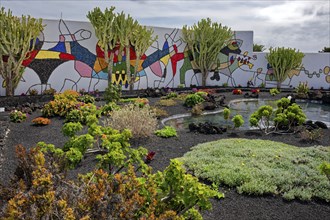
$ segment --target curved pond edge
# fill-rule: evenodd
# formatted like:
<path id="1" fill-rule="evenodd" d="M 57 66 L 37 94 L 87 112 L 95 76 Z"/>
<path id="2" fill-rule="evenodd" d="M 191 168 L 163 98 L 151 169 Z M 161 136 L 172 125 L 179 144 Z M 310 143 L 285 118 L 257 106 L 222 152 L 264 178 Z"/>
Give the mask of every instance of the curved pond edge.
<path id="1" fill-rule="evenodd" d="M 162 125 L 165 126 L 165 123 L 170 120 L 187 117 L 192 117 L 192 114 L 190 113 L 186 113 L 184 114 L 176 114 L 166 118 L 162 119 L 161 122 Z M 254 101 L 261 100 L 261 99 L 249 98 L 245 98 L 241 99 L 234 99 L 229 102 L 228 104 L 229 108 L 231 104 L 236 102 L 247 101 Z M 217 109 L 219 110 L 213 111 L 204 112 L 200 115 L 218 114 L 217 113 L 223 112 L 224 108 L 220 109 Z M 327 125 L 328 128 L 330 128 L 330 123 L 322 121 L 323 122 Z M 262 99 L 263 100 L 269 101 L 274 99 Z M 311 102 L 313 103 L 322 104 L 322 102 Z M 305 101 L 301 101 L 300 99 L 295 101 L 302 102 L 307 102 Z"/>
<path id="2" fill-rule="evenodd" d="M 165 126 L 165 123 L 170 120 L 181 118 L 188 117 L 192 117 L 192 114 L 190 113 L 187 113 L 183 114 L 176 114 L 169 117 L 165 118 L 161 120 L 162 125 Z M 229 108 L 231 104 L 232 103 L 242 101 L 254 101 L 259 99 L 255 99 L 249 98 L 251 99 L 237 99 L 231 100 L 228 104 Z M 220 109 L 217 109 L 219 110 L 213 111 L 204 112 L 200 115 L 218 114 L 217 113 L 223 112 L 224 108 Z M 271 100 L 273 99 L 268 99 Z"/>

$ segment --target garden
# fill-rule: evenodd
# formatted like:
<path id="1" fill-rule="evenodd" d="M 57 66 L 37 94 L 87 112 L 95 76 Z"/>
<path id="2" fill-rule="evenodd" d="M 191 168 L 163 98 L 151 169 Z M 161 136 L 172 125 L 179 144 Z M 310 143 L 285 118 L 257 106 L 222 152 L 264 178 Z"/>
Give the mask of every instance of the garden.
<path id="1" fill-rule="evenodd" d="M 2 124 L 7 124 L 7 130 L 2 153 L 1 177 L 3 186 L 1 194 L 2 198 L 3 215 L 7 217 L 25 215 L 29 216 L 55 213 L 62 218 L 69 218 L 67 210 L 74 216 L 90 216 L 94 218 L 104 215 L 121 215 L 124 220 L 149 215 L 159 219 L 173 218 L 178 215 L 187 219 L 211 219 L 252 218 L 257 215 L 262 219 L 275 218 L 323 219 L 328 215 L 330 195 L 329 166 L 329 155 L 330 131 L 326 127 L 320 128 L 317 123 L 309 122 L 296 103 L 289 101 L 288 96 L 297 97 L 297 92 L 283 92 L 274 95 L 273 91 L 242 88 L 242 93 L 238 95 L 234 87 L 230 93 L 228 88 L 187 89 L 178 91 L 164 88 L 160 90 L 149 89 L 137 92 L 137 98 L 125 98 L 126 91 L 120 95 L 120 90 L 89 94 L 70 90 L 54 95 L 52 100 L 41 104 L 35 108 L 33 103 L 24 103 L 4 113 Z M 162 120 L 172 115 L 188 113 L 197 118 L 204 114 L 215 110 L 223 110 L 226 124 L 218 125 L 226 129 L 219 133 L 185 129 L 181 130 L 162 124 Z M 276 100 L 279 107 L 272 110 L 270 106 L 262 106 L 251 115 L 249 123 L 256 129 L 240 130 L 243 118 L 231 114 L 227 104 L 232 100 L 241 99 L 251 93 L 257 93 L 258 99 L 265 98 Z M 262 118 L 270 127 L 259 127 L 254 121 Z M 115 205 L 112 211 L 106 209 L 106 203 Z M 121 191 L 113 191 L 114 184 L 119 184 Z M 208 128 L 218 127 L 212 120 Z M 210 108 L 210 103 L 214 103 L 214 110 L 204 110 Z M 75 203 L 88 208 L 75 207 Z M 123 203 L 128 205 L 121 209 Z M 119 199 L 114 203 L 113 198 Z M 35 209 L 35 213 L 28 211 Z"/>
<path id="2" fill-rule="evenodd" d="M 134 84 L 137 80 L 138 58 L 132 71 L 128 58 L 127 70 L 129 91 L 122 91 L 122 86 L 112 83 L 113 49 L 120 42 L 120 46 L 128 55 L 133 43 L 139 59 L 155 39 L 150 31 L 123 13 L 115 15 L 113 7 L 103 12 L 97 7 L 87 15 L 98 37 L 108 65 L 109 82 L 105 91 L 67 90 L 59 94 L 52 88 L 44 90 L 42 94 L 32 90 L 20 96 L 13 96 L 23 73 L 22 63 L 33 48 L 36 37 L 43 28 L 40 20 L 24 17 L 27 26 L 21 25 L 20 19 L 13 17 L 10 11 L 1 10 L 1 25 L 12 31 L 25 44 L 12 48 L 8 38 L 0 48 L 0 71 L 4 80 L 7 97 L 1 97 L 0 101 L 5 111 L 0 113 L 0 219 L 327 219 L 330 212 L 330 166 L 329 91 L 324 89 L 311 89 L 306 82 L 302 82 L 295 88 L 282 90 L 281 85 L 291 70 L 301 68 L 304 54 L 291 48 L 271 48 L 267 58 L 274 71 L 274 77 L 277 81 L 277 88 L 251 87 L 249 81 L 246 86 L 231 87 L 225 86 L 207 87 L 208 74 L 213 71 L 220 50 L 234 34 L 229 28 L 205 18 L 192 27 L 183 26 L 183 40 L 188 46 L 196 68 L 200 70 L 202 86 L 193 85 L 183 88 L 149 88 L 142 90 L 134 90 Z M 245 116 L 232 106 L 245 100 L 252 102 L 262 100 L 272 101 L 272 103 L 251 104 Z M 301 103 L 318 103 L 317 119 L 310 118 Z M 184 118 L 194 119 L 182 128 L 177 127 Z M 206 120 L 207 115 L 216 115 L 217 119 Z M 4 31 L 2 37 L 6 38 L 9 31 Z"/>

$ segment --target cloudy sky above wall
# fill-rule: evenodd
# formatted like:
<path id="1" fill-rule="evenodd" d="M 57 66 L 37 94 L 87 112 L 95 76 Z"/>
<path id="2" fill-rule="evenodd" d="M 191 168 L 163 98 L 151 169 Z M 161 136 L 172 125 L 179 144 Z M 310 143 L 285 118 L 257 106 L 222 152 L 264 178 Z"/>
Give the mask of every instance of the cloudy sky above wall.
<path id="1" fill-rule="evenodd" d="M 209 17 L 214 21 L 219 22 L 238 31 L 250 30 L 254 31 L 254 43 L 262 44 L 269 48 L 270 46 L 277 47 L 289 47 L 296 48 L 304 52 L 317 52 L 325 47 L 330 47 L 330 0 L 293 0 L 289 1 L 267 0 L 263 1 L 249 0 L 221 0 L 203 1 L 183 0 L 179 1 L 163 0 L 112 0 L 94 1 L 80 0 L 72 1 L 64 0 L 60 1 L 50 0 L 44 1 L 20 0 L 0 0 L 0 5 L 7 9 L 11 9 L 15 15 L 19 16 L 23 14 L 46 19 L 57 19 L 61 18 L 61 13 L 64 20 L 89 21 L 86 17 L 87 12 L 98 6 L 102 9 L 113 6 L 116 6 L 116 12 L 124 11 L 124 13 L 129 14 L 143 25 L 164 27 L 181 28 L 185 24 L 190 26 L 197 22 L 203 18 Z"/>

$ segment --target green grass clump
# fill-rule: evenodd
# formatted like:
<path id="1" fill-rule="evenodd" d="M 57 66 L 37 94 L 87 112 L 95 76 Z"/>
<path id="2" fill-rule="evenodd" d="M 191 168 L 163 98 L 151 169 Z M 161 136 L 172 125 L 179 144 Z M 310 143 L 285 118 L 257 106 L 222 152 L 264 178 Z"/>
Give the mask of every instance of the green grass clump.
<path id="1" fill-rule="evenodd" d="M 155 132 L 156 135 L 160 137 L 167 138 L 171 137 L 175 137 L 177 136 L 177 132 L 176 129 L 170 126 L 165 126 L 163 129 L 157 130 Z"/>
<path id="2" fill-rule="evenodd" d="M 317 147 L 300 148 L 282 143 L 262 140 L 236 139 L 223 139 L 221 140 L 197 145 L 189 152 L 184 155 L 181 159 L 190 171 L 191 170 L 198 177 L 214 182 L 216 184 L 223 184 L 231 187 L 235 187 L 239 193 L 246 193 L 252 195 L 263 195 L 267 194 L 282 195 L 286 200 L 298 199 L 308 201 L 314 198 L 330 201 L 330 182 L 325 175 L 320 172 L 319 167 L 323 161 L 330 161 L 330 147 L 317 146 Z"/>

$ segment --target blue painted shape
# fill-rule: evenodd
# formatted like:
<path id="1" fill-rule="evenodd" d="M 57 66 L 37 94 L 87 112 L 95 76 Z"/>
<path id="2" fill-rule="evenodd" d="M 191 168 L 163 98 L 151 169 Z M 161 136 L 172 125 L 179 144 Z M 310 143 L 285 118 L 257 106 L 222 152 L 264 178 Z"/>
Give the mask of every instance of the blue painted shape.
<path id="1" fill-rule="evenodd" d="M 58 42 L 57 45 L 49 49 L 49 51 L 53 51 L 66 53 L 65 43 L 63 42 Z"/>
<path id="2" fill-rule="evenodd" d="M 71 52 L 71 54 L 75 56 L 76 60 L 78 60 L 86 64 L 92 68 L 93 69 L 95 61 L 96 61 L 96 55 L 92 53 L 87 49 L 80 45 L 78 42 L 74 41 L 72 42 L 70 42 Z"/>
<path id="3" fill-rule="evenodd" d="M 146 74 L 145 70 L 141 70 L 140 73 L 139 71 L 137 75 L 140 77 L 146 76 Z"/>
<path id="4" fill-rule="evenodd" d="M 93 69 L 92 78 L 102 79 L 103 80 L 107 80 L 108 78 L 108 73 L 101 71 L 98 73 L 96 73 Z"/>
<path id="5" fill-rule="evenodd" d="M 169 48 L 168 48 L 164 50 L 158 50 L 148 56 L 147 57 L 142 64 L 142 66 L 144 69 L 148 67 L 152 64 L 158 61 L 160 61 L 161 58 L 169 54 Z"/>
<path id="6" fill-rule="evenodd" d="M 168 49 L 169 48 L 168 41 L 165 41 L 163 47 L 162 51 L 163 50 Z"/>

